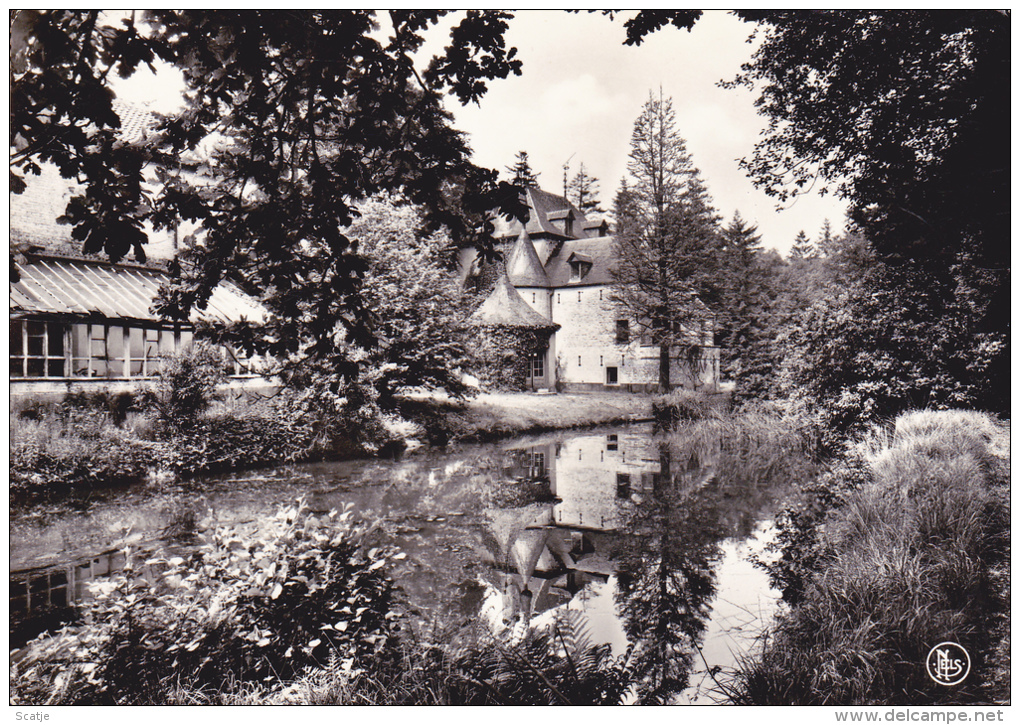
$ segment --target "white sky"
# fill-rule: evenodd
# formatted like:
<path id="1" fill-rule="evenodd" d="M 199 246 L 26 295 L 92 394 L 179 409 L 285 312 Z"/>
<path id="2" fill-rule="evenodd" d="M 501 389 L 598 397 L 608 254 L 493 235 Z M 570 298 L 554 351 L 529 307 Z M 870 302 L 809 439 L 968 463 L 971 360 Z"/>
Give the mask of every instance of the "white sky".
<path id="1" fill-rule="evenodd" d="M 525 150 L 543 188 L 562 194 L 563 164 L 569 160 L 571 177 L 584 161 L 586 173 L 598 177 L 602 207 L 609 208 L 625 171 L 632 127 L 650 93 L 661 86 L 664 95 L 672 98 L 678 130 L 702 173 L 718 210 L 727 222 L 738 208 L 745 220 L 757 224 L 765 245 L 786 254 L 801 228 L 814 240 L 826 218 L 836 231 L 842 229 L 846 205 L 832 196 L 805 195 L 778 211 L 775 201 L 754 187 L 737 164 L 740 157 L 749 156 L 765 122 L 753 109 L 754 96 L 745 89 L 720 89 L 716 82 L 733 78 L 754 48 L 746 42 L 753 27 L 722 11 L 707 11 L 690 32 L 669 26 L 649 35 L 640 47 L 624 46 L 623 17 L 611 21 L 600 13 L 529 10 L 516 12 L 505 39 L 516 48 L 523 63 L 522 76 L 492 81 L 480 104 L 463 107 L 452 97 L 446 106 L 456 116 L 455 126 L 468 134 L 476 164 L 502 171 L 514 162 L 516 151 Z M 126 100 L 152 103 L 157 110 L 172 109 L 175 82 L 141 73 L 117 89 Z M 440 45 L 427 43 L 424 53 L 438 52 Z M 445 27 L 435 35 L 445 41 Z"/>

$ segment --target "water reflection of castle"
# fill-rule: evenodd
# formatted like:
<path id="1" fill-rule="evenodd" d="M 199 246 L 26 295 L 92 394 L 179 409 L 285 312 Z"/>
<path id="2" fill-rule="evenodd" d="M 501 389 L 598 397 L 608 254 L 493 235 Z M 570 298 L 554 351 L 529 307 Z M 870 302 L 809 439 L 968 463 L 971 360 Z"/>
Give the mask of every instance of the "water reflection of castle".
<path id="1" fill-rule="evenodd" d="M 500 574 L 499 608 L 505 625 L 566 603 L 592 581 L 608 579 L 615 571 L 614 561 L 624 539 L 632 535 L 625 528 L 628 510 L 656 489 L 665 466 L 667 474 L 689 477 L 691 486 L 710 475 L 697 454 L 678 462 L 647 434 L 614 433 L 608 434 L 573 435 L 563 440 L 505 450 L 502 467 L 503 479 L 492 508 L 487 511 L 493 538 L 486 558 Z"/>

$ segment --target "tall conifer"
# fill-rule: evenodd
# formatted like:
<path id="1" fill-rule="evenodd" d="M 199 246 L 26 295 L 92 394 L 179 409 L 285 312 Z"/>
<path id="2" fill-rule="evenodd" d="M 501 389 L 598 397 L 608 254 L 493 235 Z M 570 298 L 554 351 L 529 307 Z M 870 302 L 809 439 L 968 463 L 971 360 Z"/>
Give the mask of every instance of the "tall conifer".
<path id="1" fill-rule="evenodd" d="M 625 315 L 644 338 L 659 346 L 659 388 L 667 391 L 671 386 L 671 360 L 679 358 L 689 363 L 695 376 L 703 357 L 701 328 L 709 313 L 698 296 L 710 290 L 712 249 L 717 245 L 716 213 L 682 137 L 677 132 L 671 98 L 663 98 L 661 89 L 658 98 L 651 94 L 634 125 L 627 179 L 616 199 L 616 256 L 614 297 L 621 315 Z"/>

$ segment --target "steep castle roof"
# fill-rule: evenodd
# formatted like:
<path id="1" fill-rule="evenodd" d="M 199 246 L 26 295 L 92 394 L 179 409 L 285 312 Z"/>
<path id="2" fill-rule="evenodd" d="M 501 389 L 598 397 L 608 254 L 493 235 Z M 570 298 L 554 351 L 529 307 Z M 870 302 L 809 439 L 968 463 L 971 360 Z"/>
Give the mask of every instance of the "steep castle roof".
<path id="1" fill-rule="evenodd" d="M 469 322 L 479 326 L 494 327 L 523 327 L 539 329 L 556 329 L 560 327 L 530 307 L 523 299 L 510 282 L 504 265 L 500 265 L 494 288 L 487 298 L 469 318 Z"/>
<path id="2" fill-rule="evenodd" d="M 616 258 L 614 237 L 598 237 L 593 238 L 569 240 L 562 242 L 546 264 L 545 269 L 550 287 L 562 287 L 574 284 L 613 284 L 612 268 Z M 571 260 L 587 263 L 591 265 L 583 279 L 572 279 Z"/>
<path id="3" fill-rule="evenodd" d="M 585 237 L 592 233 L 602 233 L 605 229 L 604 221 L 594 218 L 589 219 L 565 197 L 537 188 L 527 188 L 524 196 L 530 213 L 527 224 L 523 226 L 516 220 L 508 221 L 500 217 L 494 220 L 495 229 L 494 234 L 497 238 L 511 238 L 517 236 L 523 228 L 530 236 L 563 240 Z M 566 225 L 569 218 L 570 226 Z"/>
<path id="4" fill-rule="evenodd" d="M 522 229 L 507 258 L 506 267 L 510 283 L 516 287 L 547 287 L 550 283 L 534 246 L 526 229 Z"/>

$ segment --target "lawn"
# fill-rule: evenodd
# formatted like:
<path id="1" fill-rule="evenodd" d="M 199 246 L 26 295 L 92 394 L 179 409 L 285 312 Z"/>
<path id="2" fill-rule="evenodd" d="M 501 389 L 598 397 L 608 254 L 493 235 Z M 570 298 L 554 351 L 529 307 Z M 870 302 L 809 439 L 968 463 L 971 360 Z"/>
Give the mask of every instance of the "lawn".
<path id="1" fill-rule="evenodd" d="M 520 393 L 484 393 L 464 402 L 434 395 L 408 396 L 400 401 L 401 414 L 425 427 L 432 442 L 451 440 L 473 441 L 490 440 L 525 433 L 651 419 L 653 398 L 649 395 L 615 392 L 548 394 Z"/>

